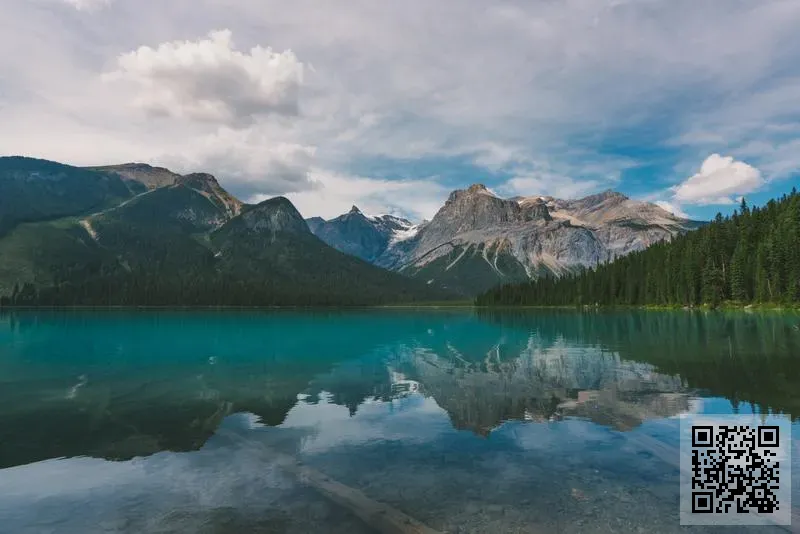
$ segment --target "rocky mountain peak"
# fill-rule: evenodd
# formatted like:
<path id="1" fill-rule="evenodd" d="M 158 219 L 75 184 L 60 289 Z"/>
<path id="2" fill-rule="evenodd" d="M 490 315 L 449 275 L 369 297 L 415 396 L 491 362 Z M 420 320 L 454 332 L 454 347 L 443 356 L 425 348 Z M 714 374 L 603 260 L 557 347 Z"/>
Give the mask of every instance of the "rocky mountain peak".
<path id="1" fill-rule="evenodd" d="M 348 254 L 353 255 L 370 262 L 375 262 L 379 256 L 383 254 L 391 244 L 410 239 L 416 234 L 416 227 L 408 220 L 391 215 L 366 216 L 354 205 L 349 212 L 327 221 L 317 217 L 313 217 L 307 220 L 311 232 L 326 243 L 335 248 Z"/>
<path id="2" fill-rule="evenodd" d="M 529 199 L 518 203 L 522 209 L 523 218 L 527 221 L 534 220 L 542 220 L 549 221 L 553 219 L 548 208 L 547 203 L 544 199 L 537 197 L 538 198 Z"/>
<path id="3" fill-rule="evenodd" d="M 628 197 L 620 193 L 609 189 L 600 193 L 586 197 L 580 200 L 587 205 L 597 204 L 609 201 L 622 202 L 630 199 Z"/>
<path id="4" fill-rule="evenodd" d="M 488 189 L 484 184 L 478 183 L 471 185 L 467 190 L 468 193 L 477 193 L 488 192 Z"/>
<path id="5" fill-rule="evenodd" d="M 229 219 L 241 213 L 243 204 L 241 202 L 226 191 L 219 183 L 213 175 L 206 173 L 192 173 L 179 178 L 176 185 L 188 187 L 200 193 L 224 211 Z"/>
<path id="6" fill-rule="evenodd" d="M 178 183 L 194 189 L 205 190 L 209 190 L 220 187 L 218 181 L 213 175 L 206 173 L 193 173 L 181 177 L 178 179 Z"/>
<path id="7" fill-rule="evenodd" d="M 282 232 L 306 234 L 311 233 L 308 225 L 294 205 L 286 197 L 279 196 L 264 201 L 245 211 L 241 216 L 244 226 L 250 230 L 258 232 L 266 231 L 274 233 Z"/>
<path id="8" fill-rule="evenodd" d="M 437 239 L 446 236 L 500 225 L 520 223 L 538 219 L 548 219 L 547 207 L 543 204 L 524 208 L 517 201 L 499 198 L 493 194 L 482 184 L 474 184 L 465 190 L 457 190 L 452 193 L 447 201 L 426 228 L 426 233 L 434 232 L 438 235 Z"/>

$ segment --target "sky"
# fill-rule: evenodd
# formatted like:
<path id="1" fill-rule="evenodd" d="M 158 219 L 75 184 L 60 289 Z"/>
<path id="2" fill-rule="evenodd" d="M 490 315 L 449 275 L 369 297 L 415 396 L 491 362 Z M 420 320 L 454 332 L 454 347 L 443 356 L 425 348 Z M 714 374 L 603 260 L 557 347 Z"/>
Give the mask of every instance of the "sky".
<path id="1" fill-rule="evenodd" d="M 249 203 L 285 194 L 305 216 L 334 217 L 356 205 L 367 213 L 391 213 L 416 219 L 431 218 L 453 190 L 481 182 L 501 196 L 544 195 L 573 198 L 611 189 L 700 220 L 732 212 L 741 197 L 756 205 L 790 191 L 800 180 L 800 1 L 788 0 L 346 0 L 3 0 L 0 44 L 0 154 L 39 157 L 81 166 L 143 161 L 179 172 L 211 172 L 230 191 Z"/>

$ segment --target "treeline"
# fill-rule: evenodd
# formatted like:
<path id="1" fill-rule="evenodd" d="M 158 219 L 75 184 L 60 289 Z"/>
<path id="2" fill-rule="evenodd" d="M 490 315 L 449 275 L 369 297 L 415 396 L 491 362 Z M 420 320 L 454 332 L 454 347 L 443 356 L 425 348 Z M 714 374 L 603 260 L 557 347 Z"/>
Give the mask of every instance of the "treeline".
<path id="1" fill-rule="evenodd" d="M 453 296 L 443 290 L 383 270 L 334 250 L 311 235 L 264 235 L 260 233 L 219 236 L 214 250 L 178 229 L 167 227 L 160 230 L 136 221 L 104 225 L 97 224 L 103 238 L 102 247 L 91 242 L 86 246 L 65 248 L 69 253 L 55 257 L 55 247 L 47 248 L 39 265 L 45 266 L 50 279 L 38 283 L 20 282 L 4 296 L 0 294 L 0 307 L 124 306 L 202 307 L 337 306 L 381 305 L 449 299 Z"/>
<path id="2" fill-rule="evenodd" d="M 423 302 L 431 299 L 426 294 L 394 286 L 357 288 L 355 281 L 335 278 L 287 282 L 268 279 L 238 279 L 228 276 L 209 276 L 205 273 L 193 272 L 162 274 L 150 272 L 141 272 L 118 276 L 101 276 L 78 283 L 66 282 L 46 287 L 38 287 L 31 283 L 16 286 L 10 295 L 0 297 L 0 307 L 123 306 L 190 306 L 212 307 L 221 306 L 244 307 L 285 306 L 352 306 L 393 304 L 404 302 Z"/>
<path id="3" fill-rule="evenodd" d="M 514 305 L 648 305 L 718 306 L 726 300 L 742 304 L 757 303 L 793 304 L 800 302 L 800 196 L 796 188 L 778 200 L 771 200 L 762 208 L 750 208 L 743 199 L 740 208 L 727 218 L 718 213 L 715 220 L 699 229 L 616 260 L 563 278 L 544 277 L 530 283 L 503 285 L 477 297 L 476 304 L 481 306 Z"/>

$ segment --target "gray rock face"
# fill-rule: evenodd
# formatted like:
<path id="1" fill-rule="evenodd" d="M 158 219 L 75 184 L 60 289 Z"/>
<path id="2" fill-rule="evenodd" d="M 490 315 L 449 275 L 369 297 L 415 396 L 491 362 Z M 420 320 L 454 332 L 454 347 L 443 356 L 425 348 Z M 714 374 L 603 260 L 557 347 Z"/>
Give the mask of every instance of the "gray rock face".
<path id="1" fill-rule="evenodd" d="M 697 223 L 681 219 L 653 204 L 631 200 L 620 193 L 609 191 L 575 200 L 565 200 L 548 197 L 520 197 L 505 199 L 497 197 L 480 183 L 466 189 L 454 191 L 433 219 L 420 225 L 400 239 L 390 240 L 384 250 L 375 256 L 381 245 L 360 256 L 378 265 L 429 281 L 442 283 L 467 295 L 473 295 L 498 283 L 531 279 L 546 273 L 558 276 L 602 263 L 644 248 L 696 227 Z M 345 252 L 366 250 L 364 242 L 353 239 L 348 232 L 339 232 L 335 238 L 327 237 L 329 244 Z M 334 221 L 354 216 L 352 211 Z M 327 230 L 314 231 L 322 237 Z"/>
<path id="2" fill-rule="evenodd" d="M 437 247 L 463 235 L 488 236 L 503 228 L 520 227 L 528 223 L 546 222 L 550 218 L 546 206 L 542 203 L 523 206 L 517 202 L 496 197 L 482 184 L 476 184 L 465 190 L 454 191 L 430 223 L 421 230 L 417 237 L 416 257 L 418 258 Z"/>
<path id="3" fill-rule="evenodd" d="M 227 220 L 242 213 L 243 203 L 222 188 L 216 178 L 212 175 L 204 173 L 194 173 L 179 178 L 178 183 L 184 185 L 193 189 L 201 194 L 223 211 Z"/>
<path id="4" fill-rule="evenodd" d="M 274 197 L 249 208 L 241 216 L 244 226 L 251 231 L 260 232 L 306 234 L 310 234 L 310 229 L 301 215 L 290 201 L 284 197 Z"/>
<path id="5" fill-rule="evenodd" d="M 321 228 L 325 225 L 327 221 L 321 217 L 313 217 L 305 220 L 311 232 L 317 235 Z"/>
<path id="6" fill-rule="evenodd" d="M 174 185 L 182 176 L 161 167 L 154 167 L 150 165 L 142 163 L 126 163 L 126 164 L 97 167 L 90 167 L 90 169 L 114 173 L 118 175 L 134 187 L 131 188 L 139 192 Z"/>
<path id="7" fill-rule="evenodd" d="M 384 253 L 397 237 L 409 232 L 414 226 L 409 220 L 389 215 L 370 217 L 365 215 L 354 205 L 349 212 L 329 221 L 316 217 L 307 220 L 308 225 L 312 232 L 326 243 L 341 251 L 373 263 Z"/>

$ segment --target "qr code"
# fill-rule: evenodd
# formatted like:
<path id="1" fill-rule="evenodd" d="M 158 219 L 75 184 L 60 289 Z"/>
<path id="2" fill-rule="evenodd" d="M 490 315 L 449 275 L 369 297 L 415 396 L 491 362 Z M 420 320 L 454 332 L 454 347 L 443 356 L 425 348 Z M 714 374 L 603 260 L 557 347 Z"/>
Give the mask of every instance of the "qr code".
<path id="1" fill-rule="evenodd" d="M 682 524 L 789 524 L 782 521 L 790 517 L 789 511 L 790 485 L 786 483 L 791 472 L 789 453 L 791 448 L 787 443 L 790 431 L 783 422 L 763 424 L 752 416 L 725 416 L 726 420 L 688 422 L 688 439 L 681 439 L 682 502 L 688 496 L 690 506 L 684 508 L 682 503 Z M 731 523 L 720 522 L 720 516 L 730 518 L 736 516 L 736 521 Z M 684 512 L 691 514 L 693 521 L 685 522 Z M 703 521 L 702 516 L 715 516 L 713 521 Z M 689 485 L 688 492 L 686 487 L 687 477 Z"/>

